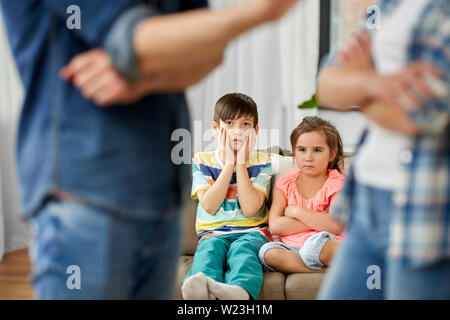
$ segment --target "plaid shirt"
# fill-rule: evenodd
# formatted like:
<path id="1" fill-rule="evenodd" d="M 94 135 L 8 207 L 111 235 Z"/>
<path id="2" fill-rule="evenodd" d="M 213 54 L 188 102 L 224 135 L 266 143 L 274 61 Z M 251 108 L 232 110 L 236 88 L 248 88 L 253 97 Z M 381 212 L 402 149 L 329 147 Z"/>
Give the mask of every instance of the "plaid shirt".
<path id="1" fill-rule="evenodd" d="M 427 5 L 414 29 L 408 52 L 408 63 L 420 60 L 426 61 L 438 68 L 445 83 L 444 92 L 448 91 L 445 97 L 425 102 L 420 110 L 409 114 L 410 118 L 421 130 L 421 135 L 410 138 L 409 148 L 402 151 L 400 158 L 402 165 L 402 187 L 392 193 L 395 210 L 392 214 L 392 220 L 390 232 L 389 254 L 393 257 L 401 259 L 405 267 L 422 267 L 450 258 L 450 190 L 449 186 L 450 176 L 450 97 L 448 93 L 450 86 L 450 0 L 433 0 Z M 350 220 L 354 189 L 356 182 L 352 167 L 350 168 L 346 183 L 340 194 L 332 216 L 347 225 Z M 391 12 L 399 2 L 395 0 L 380 1 L 381 15 Z M 367 133 L 365 131 L 356 149 L 355 156 Z"/>

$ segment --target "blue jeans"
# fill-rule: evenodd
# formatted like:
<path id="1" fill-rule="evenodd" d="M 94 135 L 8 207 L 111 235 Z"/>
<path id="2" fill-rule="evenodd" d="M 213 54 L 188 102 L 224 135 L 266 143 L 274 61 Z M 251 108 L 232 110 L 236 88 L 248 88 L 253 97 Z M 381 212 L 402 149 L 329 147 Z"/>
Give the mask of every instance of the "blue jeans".
<path id="1" fill-rule="evenodd" d="M 154 214 L 155 218 L 147 220 L 133 220 L 116 217 L 108 211 L 77 202 L 69 201 L 49 200 L 30 222 L 34 237 L 30 250 L 33 269 L 31 279 L 37 299 L 171 299 L 173 296 L 177 262 L 180 252 L 180 227 L 181 211 L 177 207 Z"/>
<path id="2" fill-rule="evenodd" d="M 338 250 L 326 275 L 318 295 L 318 299 L 450 299 L 450 261 L 446 260 L 426 268 L 412 269 L 403 267 L 400 260 L 387 255 L 389 240 L 390 218 L 393 211 L 392 192 L 376 189 L 356 183 L 351 219 L 345 239 Z"/>

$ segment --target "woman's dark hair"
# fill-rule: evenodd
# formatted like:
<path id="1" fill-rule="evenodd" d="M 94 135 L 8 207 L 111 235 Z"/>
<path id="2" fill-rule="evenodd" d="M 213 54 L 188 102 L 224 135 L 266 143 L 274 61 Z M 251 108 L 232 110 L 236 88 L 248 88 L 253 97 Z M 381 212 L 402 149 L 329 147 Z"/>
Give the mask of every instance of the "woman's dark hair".
<path id="1" fill-rule="evenodd" d="M 290 138 L 292 149 L 293 154 L 295 155 L 295 145 L 299 136 L 304 133 L 315 131 L 323 131 L 326 136 L 326 140 L 331 152 L 336 151 L 336 155 L 334 159 L 328 164 L 328 169 L 335 169 L 342 173 L 344 169 L 344 158 L 343 145 L 342 140 L 338 131 L 331 123 L 319 117 L 315 116 L 309 116 L 304 118 L 302 122 L 291 132 Z"/>
<path id="2" fill-rule="evenodd" d="M 253 124 L 255 127 L 258 123 L 258 119 L 257 106 L 255 102 L 248 96 L 242 93 L 231 93 L 225 95 L 219 99 L 216 103 L 214 110 L 213 120 L 219 125 L 220 120 L 225 121 L 229 119 L 235 119 L 245 115 L 253 117 Z"/>

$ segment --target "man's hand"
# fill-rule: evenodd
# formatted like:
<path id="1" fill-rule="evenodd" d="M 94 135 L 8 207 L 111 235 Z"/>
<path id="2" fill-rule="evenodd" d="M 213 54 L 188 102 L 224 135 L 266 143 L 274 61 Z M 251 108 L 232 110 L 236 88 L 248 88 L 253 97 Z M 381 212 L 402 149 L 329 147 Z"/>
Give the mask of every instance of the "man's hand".
<path id="1" fill-rule="evenodd" d="M 433 98 L 434 94 L 425 81 L 426 77 L 437 77 L 437 72 L 434 67 L 424 62 L 417 62 L 408 66 L 399 73 L 392 75 L 383 75 L 373 74 L 367 77 L 367 90 L 369 98 L 365 104 L 361 106 L 365 115 L 370 119 L 386 129 L 410 135 L 416 135 L 420 132 L 418 128 L 410 119 L 407 112 L 421 107 L 424 100 Z"/>
<path id="2" fill-rule="evenodd" d="M 425 81 L 425 77 L 429 76 L 434 77 L 438 77 L 439 75 L 436 69 L 431 65 L 425 62 L 416 62 L 411 64 L 398 73 L 393 75 L 374 75 L 368 79 L 369 81 L 367 84 L 368 95 L 375 100 L 382 100 L 406 112 L 420 107 L 425 99 L 433 98 L 433 92 L 428 86 Z"/>
<path id="3" fill-rule="evenodd" d="M 432 91 L 425 82 L 425 77 L 430 76 L 437 77 L 437 72 L 434 67 L 424 62 L 418 62 L 410 65 L 397 74 L 391 75 L 383 75 L 373 74 L 367 78 L 367 87 L 369 98 L 365 104 L 361 106 L 364 113 L 367 117 L 381 126 L 387 129 L 410 135 L 416 135 L 420 132 L 417 127 L 408 117 L 408 112 L 415 109 L 420 108 L 424 100 L 432 98 L 434 96 Z"/>
<path id="4" fill-rule="evenodd" d="M 434 67 L 424 62 L 413 63 L 398 73 L 393 75 L 379 75 L 375 72 L 371 55 L 371 41 L 370 36 L 367 31 L 361 31 L 352 40 L 346 48 L 338 52 L 337 57 L 341 67 L 367 73 L 366 79 L 369 98 L 367 101 L 370 105 L 375 100 L 383 101 L 402 110 L 407 111 L 413 108 L 418 108 L 424 99 L 432 97 L 432 92 L 425 83 L 423 78 L 426 74 L 437 77 L 438 74 Z"/>
<path id="5" fill-rule="evenodd" d="M 124 104 L 133 102 L 141 97 L 145 93 L 142 85 L 132 83 L 124 78 L 114 69 L 108 56 L 104 50 L 100 49 L 92 49 L 92 50 L 79 54 L 72 59 L 69 64 L 62 68 L 59 75 L 66 81 L 72 81 L 73 85 L 78 88 L 86 99 L 93 100 L 98 106 L 105 106 L 113 103 L 120 104 Z"/>

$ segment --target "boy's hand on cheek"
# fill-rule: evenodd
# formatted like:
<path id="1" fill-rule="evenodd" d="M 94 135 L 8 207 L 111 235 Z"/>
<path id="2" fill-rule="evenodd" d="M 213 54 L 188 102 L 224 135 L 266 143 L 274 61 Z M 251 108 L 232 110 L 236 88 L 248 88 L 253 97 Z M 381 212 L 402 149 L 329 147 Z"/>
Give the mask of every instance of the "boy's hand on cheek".
<path id="1" fill-rule="evenodd" d="M 222 160 L 224 161 L 225 165 L 233 165 L 233 167 L 236 163 L 236 160 L 234 155 L 234 151 L 231 144 L 232 140 L 230 135 L 225 128 L 221 128 L 219 133 L 220 149 L 222 156 Z"/>
<path id="2" fill-rule="evenodd" d="M 256 143 L 256 133 L 254 129 L 252 129 L 247 132 L 245 136 L 244 143 L 239 150 L 237 154 L 237 164 L 246 164 L 250 156 L 250 155 L 254 148 Z"/>

